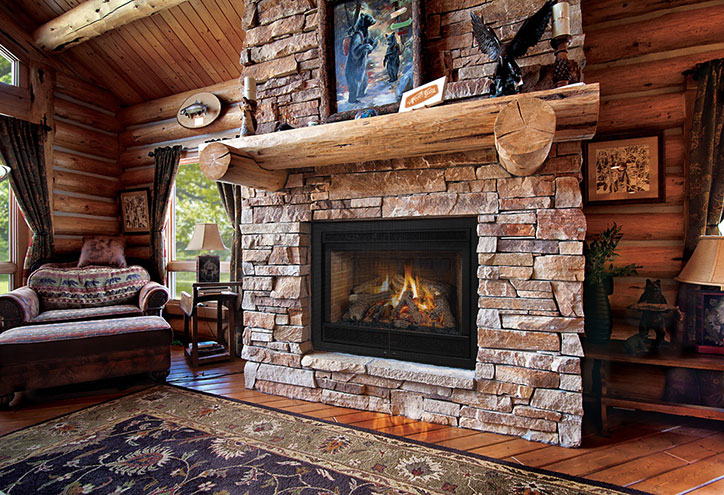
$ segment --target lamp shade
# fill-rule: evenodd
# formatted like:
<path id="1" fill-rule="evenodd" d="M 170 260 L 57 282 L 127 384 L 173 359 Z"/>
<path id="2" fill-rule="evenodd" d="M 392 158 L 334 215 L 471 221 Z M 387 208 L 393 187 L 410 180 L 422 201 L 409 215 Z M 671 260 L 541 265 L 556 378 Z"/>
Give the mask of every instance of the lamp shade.
<path id="1" fill-rule="evenodd" d="M 210 223 L 196 224 L 190 241 L 185 250 L 223 250 L 227 249 L 222 240 L 220 234 L 219 229 L 217 224 Z"/>
<path id="2" fill-rule="evenodd" d="M 675 279 L 684 283 L 704 285 L 718 286 L 724 291 L 724 236 L 700 236 L 694 252 L 682 271 Z"/>

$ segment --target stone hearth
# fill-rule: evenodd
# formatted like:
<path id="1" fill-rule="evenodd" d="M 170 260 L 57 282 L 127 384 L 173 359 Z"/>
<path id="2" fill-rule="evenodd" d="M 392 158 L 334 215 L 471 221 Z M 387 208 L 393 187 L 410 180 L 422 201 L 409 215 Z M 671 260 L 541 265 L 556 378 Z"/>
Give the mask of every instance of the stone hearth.
<path id="1" fill-rule="evenodd" d="M 584 263 L 582 248 L 586 227 L 579 184 L 582 155 L 580 142 L 555 143 L 543 168 L 533 177 L 511 177 L 498 163 L 494 149 L 468 152 L 294 170 L 282 192 L 271 193 L 244 188 L 242 235 L 244 270 L 243 290 L 245 386 L 283 396 L 405 416 L 431 422 L 520 436 L 529 439 L 567 446 L 580 445 L 582 416 L 581 344 L 578 336 L 583 331 L 582 286 Z M 384 219 L 454 216 L 477 216 L 478 288 L 478 352 L 475 370 L 464 370 L 378 358 L 316 351 L 312 348 L 310 326 L 310 222 L 358 219 Z"/>

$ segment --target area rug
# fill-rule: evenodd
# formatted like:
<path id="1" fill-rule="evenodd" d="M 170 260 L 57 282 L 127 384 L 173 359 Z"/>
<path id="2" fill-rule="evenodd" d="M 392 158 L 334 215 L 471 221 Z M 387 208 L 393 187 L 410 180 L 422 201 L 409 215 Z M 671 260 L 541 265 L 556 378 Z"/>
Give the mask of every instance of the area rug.
<path id="1" fill-rule="evenodd" d="M 244 494 L 334 495 L 470 494 L 519 495 L 630 494 L 639 492 L 524 467 L 404 439 L 171 386 L 157 386 L 0 437 L 0 490 L 6 494 L 198 494 L 221 495 Z"/>

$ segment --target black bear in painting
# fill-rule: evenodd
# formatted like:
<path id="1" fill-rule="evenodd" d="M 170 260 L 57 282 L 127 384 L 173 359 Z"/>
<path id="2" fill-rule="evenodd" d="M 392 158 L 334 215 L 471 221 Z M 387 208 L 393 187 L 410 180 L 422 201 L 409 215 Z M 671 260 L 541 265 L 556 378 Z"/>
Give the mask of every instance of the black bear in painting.
<path id="1" fill-rule="evenodd" d="M 358 18 L 351 32 L 350 36 L 349 51 L 345 67 L 345 75 L 349 92 L 348 99 L 350 103 L 357 103 L 360 97 L 364 96 L 366 93 L 368 77 L 366 68 L 369 54 L 376 46 L 376 40 L 371 39 L 369 33 L 369 27 L 375 24 L 376 20 L 368 13 L 361 13 Z"/>
<path id="2" fill-rule="evenodd" d="M 389 79 L 389 82 L 393 82 L 397 80 L 400 66 L 400 48 L 394 33 L 386 35 L 387 45 L 387 50 L 384 59 L 384 65 L 386 68 Z"/>

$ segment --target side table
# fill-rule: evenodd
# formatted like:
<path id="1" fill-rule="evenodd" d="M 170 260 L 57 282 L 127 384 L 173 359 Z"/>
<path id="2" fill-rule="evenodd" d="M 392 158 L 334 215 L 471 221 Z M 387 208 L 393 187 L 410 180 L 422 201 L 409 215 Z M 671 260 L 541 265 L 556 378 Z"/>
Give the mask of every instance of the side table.
<path id="1" fill-rule="evenodd" d="M 181 300 L 181 308 L 184 314 L 184 327 L 185 355 L 192 367 L 219 361 L 229 361 L 234 359 L 234 332 L 238 299 L 241 282 L 218 283 L 214 282 L 193 283 L 192 289 L 193 295 L 182 291 Z M 198 338 L 198 328 L 199 308 L 206 306 L 212 302 L 216 302 L 216 320 L 217 326 L 216 333 L 218 344 L 200 348 Z M 189 320 L 193 320 L 190 338 L 189 337 Z M 224 318 L 224 308 L 228 317 Z M 224 333 L 224 323 L 226 328 Z"/>

